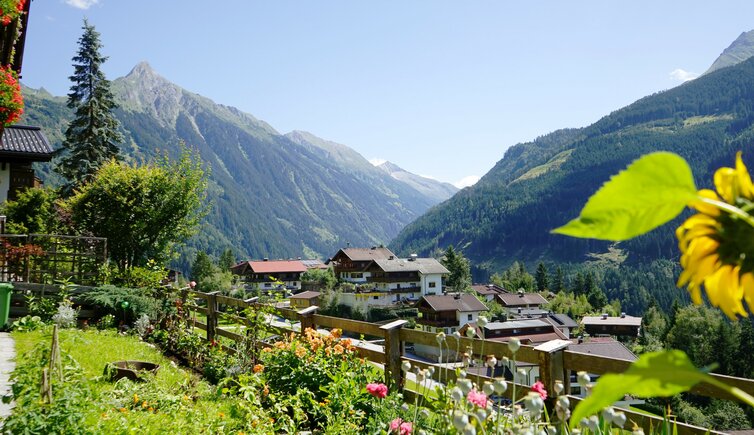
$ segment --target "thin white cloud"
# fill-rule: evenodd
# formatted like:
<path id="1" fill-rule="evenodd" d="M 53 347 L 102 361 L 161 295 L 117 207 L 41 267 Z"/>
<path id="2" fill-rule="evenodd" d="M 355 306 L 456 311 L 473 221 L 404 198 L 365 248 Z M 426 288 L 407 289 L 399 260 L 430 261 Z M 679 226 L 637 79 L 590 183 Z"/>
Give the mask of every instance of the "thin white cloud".
<path id="1" fill-rule="evenodd" d="M 48 15 L 45 17 L 47 21 L 55 21 L 55 18 L 52 16 Z"/>
<path id="2" fill-rule="evenodd" d="M 81 9 L 85 10 L 98 3 L 100 1 L 98 0 L 65 0 L 66 4 L 75 8 Z"/>
<path id="3" fill-rule="evenodd" d="M 478 180 L 479 182 L 480 177 L 475 175 L 471 175 L 465 177 L 458 181 L 454 183 L 453 182 L 454 186 L 460 189 L 474 185 Z"/>
<path id="4" fill-rule="evenodd" d="M 673 80 L 684 82 L 695 79 L 695 78 L 699 77 L 699 74 L 678 68 L 669 73 L 670 78 Z"/>
<path id="5" fill-rule="evenodd" d="M 375 166 L 378 166 L 388 161 L 386 159 L 378 158 L 372 158 L 368 160 L 370 161 L 369 162 Z"/>

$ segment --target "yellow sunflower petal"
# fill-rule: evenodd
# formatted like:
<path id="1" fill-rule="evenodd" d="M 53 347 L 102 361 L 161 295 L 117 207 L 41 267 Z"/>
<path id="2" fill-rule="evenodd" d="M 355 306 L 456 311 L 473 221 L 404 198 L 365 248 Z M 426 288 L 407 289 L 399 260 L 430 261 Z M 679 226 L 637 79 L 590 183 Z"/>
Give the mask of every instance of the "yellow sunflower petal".
<path id="1" fill-rule="evenodd" d="M 754 187 L 749 173 L 747 169 L 742 160 L 742 154 L 739 150 L 736 157 L 736 171 L 738 178 L 738 182 L 740 195 L 745 197 L 749 199 L 754 199 Z"/>
<path id="2" fill-rule="evenodd" d="M 750 311 L 754 312 L 754 274 L 750 273 L 744 273 L 740 280 L 744 295 L 744 298 Z"/>
<path id="3" fill-rule="evenodd" d="M 704 285 L 708 299 L 712 306 L 719 307 L 721 299 L 720 293 L 720 289 L 724 286 L 724 282 L 728 275 L 730 274 L 732 267 L 728 265 L 723 265 L 712 274 L 706 277 L 704 281 Z"/>
<path id="4" fill-rule="evenodd" d="M 700 305 L 702 304 L 702 299 L 700 289 L 698 285 L 696 285 L 692 282 L 688 284 L 688 289 L 690 293 L 693 304 Z"/>
<path id="5" fill-rule="evenodd" d="M 719 216 L 720 212 L 718 208 L 713 205 L 708 204 L 699 200 L 694 200 L 689 203 L 689 206 L 695 209 L 701 213 L 711 216 Z M 697 195 L 700 197 L 714 200 L 719 201 L 720 199 L 717 194 L 713 191 L 709 189 L 702 189 L 697 192 Z"/>
<path id="6" fill-rule="evenodd" d="M 721 310 L 732 320 L 736 320 L 738 315 L 746 316 L 746 312 L 742 304 L 743 290 L 740 284 L 739 276 L 740 270 L 740 266 L 737 266 L 732 268 L 732 269 L 726 278 L 725 287 L 721 288 L 720 296 L 722 297 L 721 304 Z"/>
<path id="7" fill-rule="evenodd" d="M 723 167 L 717 170 L 714 175 L 714 182 L 717 192 L 724 200 L 730 204 L 734 204 L 737 194 L 737 173 L 733 168 Z"/>

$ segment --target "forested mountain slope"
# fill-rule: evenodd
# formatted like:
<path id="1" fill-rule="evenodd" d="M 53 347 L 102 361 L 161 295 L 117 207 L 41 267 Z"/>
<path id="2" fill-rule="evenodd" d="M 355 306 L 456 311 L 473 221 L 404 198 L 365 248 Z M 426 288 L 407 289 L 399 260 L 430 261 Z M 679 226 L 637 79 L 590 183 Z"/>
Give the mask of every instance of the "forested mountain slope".
<path id="1" fill-rule="evenodd" d="M 362 165 L 334 158 L 321 150 L 279 133 L 266 123 L 234 108 L 217 104 L 208 99 L 180 88 L 155 73 L 145 62 L 136 66 L 127 76 L 113 81 L 113 90 L 120 107 L 116 112 L 126 138 L 123 148 L 129 159 L 140 161 L 163 151 L 176 156 L 181 140 L 196 150 L 211 169 L 209 197 L 213 206 L 200 234 L 192 240 L 177 266 L 185 268 L 194 248 L 216 253 L 231 246 L 239 257 L 327 257 L 348 243 L 357 246 L 369 246 L 388 242 L 406 224 L 420 215 L 438 201 L 376 169 L 355 151 L 342 146 L 341 151 L 363 161 Z M 22 122 L 41 126 L 55 146 L 59 146 L 70 115 L 63 97 L 54 97 L 45 91 L 25 89 L 26 113 Z"/>

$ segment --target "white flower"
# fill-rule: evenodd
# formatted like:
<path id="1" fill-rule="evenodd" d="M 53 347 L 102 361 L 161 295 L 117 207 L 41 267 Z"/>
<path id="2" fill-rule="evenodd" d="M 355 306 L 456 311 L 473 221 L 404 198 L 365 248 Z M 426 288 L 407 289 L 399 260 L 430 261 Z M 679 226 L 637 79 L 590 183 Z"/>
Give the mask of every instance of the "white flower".
<path id="1" fill-rule="evenodd" d="M 497 364 L 497 360 L 494 355 L 490 355 L 487 359 L 486 361 L 486 365 L 491 368 L 494 368 Z"/>
<path id="2" fill-rule="evenodd" d="M 484 316 L 479 316 L 478 320 L 477 321 L 477 325 L 480 327 L 478 328 L 483 328 L 487 325 L 488 321 L 488 319 Z"/>
<path id="3" fill-rule="evenodd" d="M 623 428 L 624 425 L 626 421 L 626 415 L 622 412 L 615 412 L 613 416 L 613 424 L 621 428 Z"/>
<path id="4" fill-rule="evenodd" d="M 509 350 L 513 353 L 515 353 L 519 350 L 520 346 L 520 340 L 514 337 L 509 341 L 508 342 L 508 346 Z"/>
<path id="5" fill-rule="evenodd" d="M 585 388 L 591 381 L 590 377 L 588 373 L 584 371 L 579 371 L 577 374 L 577 383 L 581 386 Z"/>

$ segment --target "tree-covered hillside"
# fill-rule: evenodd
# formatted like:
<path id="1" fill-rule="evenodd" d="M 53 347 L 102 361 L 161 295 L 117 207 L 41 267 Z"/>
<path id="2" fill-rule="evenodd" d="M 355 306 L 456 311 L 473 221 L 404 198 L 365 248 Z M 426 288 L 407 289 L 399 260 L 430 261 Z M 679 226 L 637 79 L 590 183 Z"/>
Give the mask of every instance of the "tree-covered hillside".
<path id="1" fill-rule="evenodd" d="M 516 260 L 529 262 L 578 263 L 591 259 L 590 254 L 605 254 L 610 244 L 601 241 L 573 239 L 548 232 L 576 217 L 589 196 L 603 183 L 638 157 L 651 151 L 664 150 L 678 153 L 691 163 L 698 186 L 711 186 L 713 169 L 732 165 L 737 150 L 744 150 L 744 160 L 749 164 L 754 163 L 754 59 L 716 71 L 673 89 L 646 97 L 601 119 L 593 125 L 582 129 L 557 131 L 534 141 L 512 147 L 500 162 L 475 185 L 462 191 L 406 227 L 390 246 L 399 252 L 433 253 L 451 244 L 457 247 L 478 266 L 494 272 Z M 655 259 L 677 259 L 676 242 L 672 231 L 677 225 L 677 220 L 651 233 L 616 246 L 628 253 L 626 264 L 647 266 Z"/>
<path id="2" fill-rule="evenodd" d="M 436 200 L 389 176 L 352 151 L 365 164 L 357 166 L 332 158 L 311 146 L 298 143 L 279 133 L 267 124 L 234 108 L 220 105 L 176 86 L 158 75 L 146 64 L 140 64 L 127 76 L 113 81 L 113 90 L 120 107 L 115 111 L 126 139 L 122 149 L 127 159 L 138 161 L 150 159 L 163 151 L 174 157 L 179 154 L 181 140 L 196 151 L 211 170 L 209 194 L 213 207 L 198 236 L 193 239 L 175 265 L 185 270 L 196 249 L 219 255 L 225 248 L 232 248 L 239 258 L 327 257 L 349 243 L 356 246 L 369 246 L 388 242 L 402 227 L 428 209 Z M 22 122 L 42 127 L 57 148 L 71 114 L 63 98 L 54 97 L 45 91 L 25 89 L 26 113 Z M 47 166 L 41 172 L 52 185 L 57 181 Z"/>

